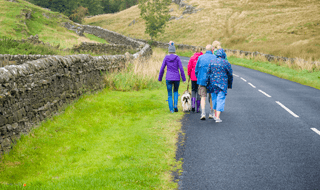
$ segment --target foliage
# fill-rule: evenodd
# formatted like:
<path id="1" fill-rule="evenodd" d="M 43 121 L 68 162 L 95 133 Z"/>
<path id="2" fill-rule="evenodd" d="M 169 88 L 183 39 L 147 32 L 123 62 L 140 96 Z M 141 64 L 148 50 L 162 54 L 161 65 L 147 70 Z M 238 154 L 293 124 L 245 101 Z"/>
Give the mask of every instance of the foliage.
<path id="1" fill-rule="evenodd" d="M 142 18 L 146 21 L 146 28 L 145 33 L 149 34 L 149 35 L 151 39 L 152 40 L 158 36 L 158 33 L 163 33 L 166 25 L 170 17 L 169 12 L 169 8 L 167 7 L 171 4 L 171 0 L 140 0 L 139 5 L 141 12 L 140 14 Z"/>
<path id="2" fill-rule="evenodd" d="M 35 45 L 28 42 L 25 43 L 21 43 L 17 42 L 10 38 L 3 37 L 1 38 L 0 36 L 0 54 L 9 54 L 14 55 L 23 54 L 27 55 L 31 54 L 50 55 L 54 55 L 61 54 L 61 50 L 59 50 L 53 47 L 46 45 Z"/>
<path id="3" fill-rule="evenodd" d="M 69 18 L 75 22 L 80 23 L 82 23 L 82 21 L 84 18 L 88 13 L 88 8 L 86 8 L 81 6 L 80 5 L 77 9 L 73 10 L 73 14 L 72 15 L 71 14 Z"/>
<path id="4" fill-rule="evenodd" d="M 27 0 L 30 2 L 37 5 L 45 8 L 49 8 L 50 10 L 62 13 L 66 15 L 66 16 L 70 16 L 75 13 L 73 12 L 76 10 L 81 6 L 87 8 L 88 10 L 88 14 L 91 15 L 96 15 L 106 13 L 112 13 L 120 11 L 128 8 L 138 3 L 138 0 Z"/>

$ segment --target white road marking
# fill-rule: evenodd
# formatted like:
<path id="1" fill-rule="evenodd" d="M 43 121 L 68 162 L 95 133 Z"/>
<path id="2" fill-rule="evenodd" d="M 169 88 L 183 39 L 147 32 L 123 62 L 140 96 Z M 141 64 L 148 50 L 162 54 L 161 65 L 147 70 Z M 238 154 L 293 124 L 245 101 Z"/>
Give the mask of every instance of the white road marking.
<path id="1" fill-rule="evenodd" d="M 256 88 L 253 84 L 249 83 L 248 84 L 254 88 Z"/>
<path id="2" fill-rule="evenodd" d="M 270 98 L 271 96 L 264 92 L 265 91 L 259 90 L 259 92 L 263 93 L 265 95 Z"/>
<path id="3" fill-rule="evenodd" d="M 246 82 L 248 81 L 246 80 L 245 79 L 241 77 L 242 80 Z"/>
<path id="4" fill-rule="evenodd" d="M 320 131 L 315 128 L 311 128 L 311 130 L 312 130 L 319 135 L 320 135 Z"/>
<path id="5" fill-rule="evenodd" d="M 275 102 L 278 104 L 292 115 L 297 118 L 300 117 L 294 113 L 289 109 L 282 104 L 278 101 Z"/>
<path id="6" fill-rule="evenodd" d="M 239 77 L 238 75 L 234 74 L 233 73 L 234 76 Z"/>

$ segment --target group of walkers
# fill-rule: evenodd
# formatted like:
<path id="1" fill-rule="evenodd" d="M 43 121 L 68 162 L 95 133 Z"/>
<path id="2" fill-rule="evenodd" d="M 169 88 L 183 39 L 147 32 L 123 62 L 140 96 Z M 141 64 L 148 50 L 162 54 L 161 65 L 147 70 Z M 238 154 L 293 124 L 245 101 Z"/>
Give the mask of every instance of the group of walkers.
<path id="1" fill-rule="evenodd" d="M 192 111 L 199 113 L 201 108 L 201 120 L 205 120 L 206 118 L 205 108 L 207 95 L 209 97 L 210 109 L 209 118 L 213 119 L 217 122 L 222 122 L 220 115 L 224 110 L 226 97 L 228 88 L 232 89 L 233 77 L 231 65 L 228 61 L 224 51 L 221 47 L 221 43 L 215 40 L 211 45 L 207 45 L 205 54 L 203 54 L 201 48 L 197 47 L 194 54 L 190 59 L 188 65 L 188 75 L 191 80 L 192 86 L 192 96 L 191 101 L 192 107 Z M 164 59 L 160 71 L 158 80 L 161 82 L 163 77 L 165 67 L 167 67 L 166 80 L 168 95 L 168 102 L 170 113 L 178 112 L 178 92 L 180 81 L 180 75 L 184 83 L 186 82 L 186 78 L 180 58 L 175 54 L 176 50 L 173 42 L 170 40 L 168 50 L 169 54 Z M 174 97 L 172 100 L 172 88 L 173 90 Z"/>

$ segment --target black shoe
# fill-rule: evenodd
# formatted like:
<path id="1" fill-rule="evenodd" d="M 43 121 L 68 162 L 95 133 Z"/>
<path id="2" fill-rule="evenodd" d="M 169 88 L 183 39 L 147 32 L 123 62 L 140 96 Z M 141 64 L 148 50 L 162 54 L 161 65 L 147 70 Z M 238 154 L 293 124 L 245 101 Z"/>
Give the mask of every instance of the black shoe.
<path id="1" fill-rule="evenodd" d="M 195 108 L 192 108 L 192 112 L 195 112 Z"/>
<path id="2" fill-rule="evenodd" d="M 174 108 L 174 112 L 178 112 L 178 108 Z"/>

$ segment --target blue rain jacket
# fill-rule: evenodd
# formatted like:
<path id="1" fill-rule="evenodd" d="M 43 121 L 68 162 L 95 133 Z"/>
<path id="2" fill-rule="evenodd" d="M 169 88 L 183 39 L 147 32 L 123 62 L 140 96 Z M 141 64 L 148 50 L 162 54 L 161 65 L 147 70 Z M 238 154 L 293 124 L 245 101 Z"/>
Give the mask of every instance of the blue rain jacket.
<path id="1" fill-rule="evenodd" d="M 210 93 L 214 93 L 216 94 L 221 91 L 225 93 L 226 96 L 227 94 L 227 90 L 228 88 L 232 88 L 233 78 L 233 71 L 231 67 L 231 65 L 225 58 L 226 55 L 223 49 L 219 49 L 217 52 L 217 59 L 211 62 L 209 66 L 208 67 L 207 75 L 206 76 L 206 82 L 207 92 Z"/>
<path id="2" fill-rule="evenodd" d="M 197 78 L 197 84 L 204 86 L 206 86 L 206 80 L 207 70 L 210 63 L 216 60 L 216 56 L 210 51 L 206 51 L 206 53 L 198 58 L 198 59 L 195 70 L 195 74 Z"/>

